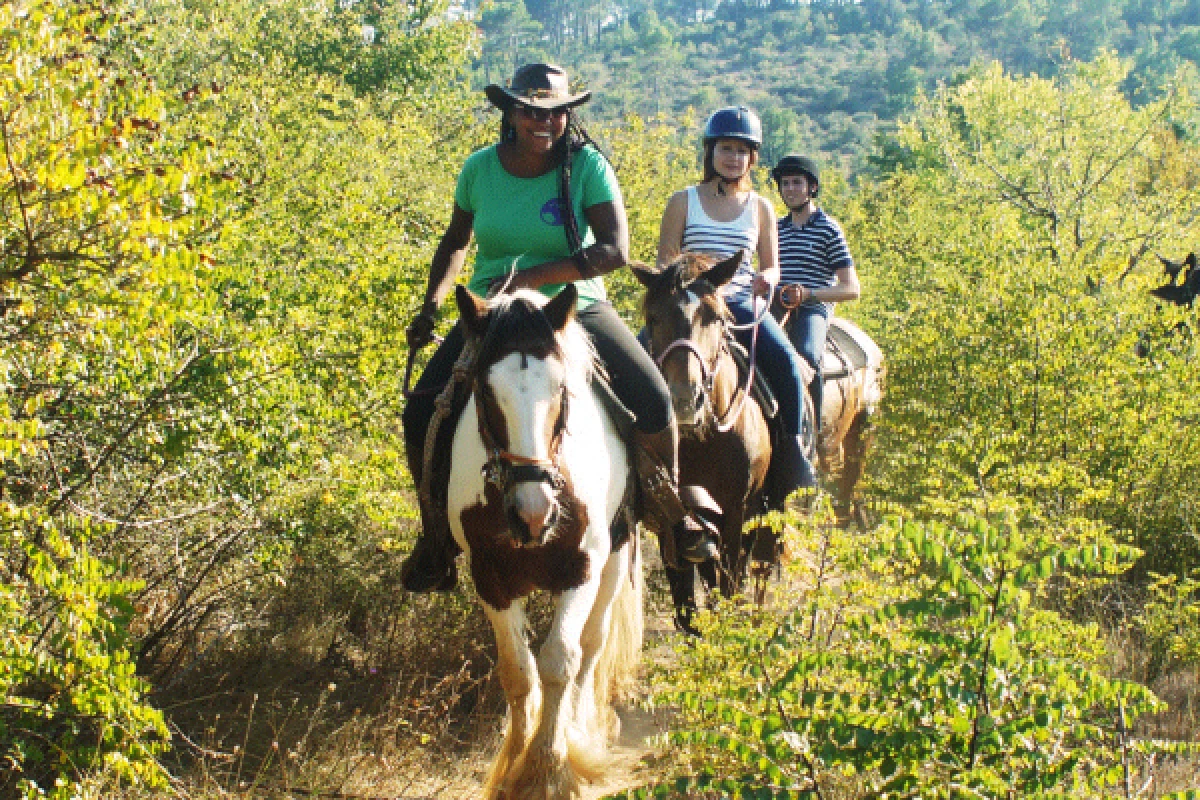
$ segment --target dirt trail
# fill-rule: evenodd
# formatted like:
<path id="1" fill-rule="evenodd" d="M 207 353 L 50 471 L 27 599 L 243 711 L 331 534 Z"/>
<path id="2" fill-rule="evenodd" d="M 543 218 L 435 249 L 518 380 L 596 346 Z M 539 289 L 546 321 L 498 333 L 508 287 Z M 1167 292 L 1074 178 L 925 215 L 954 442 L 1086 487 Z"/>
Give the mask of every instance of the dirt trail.
<path id="1" fill-rule="evenodd" d="M 612 767 L 604 780 L 584 791 L 584 800 L 596 800 L 614 792 L 643 785 L 653 779 L 653 769 L 646 759 L 654 754 L 654 747 L 649 743 L 652 738 L 669 730 L 670 713 L 666 710 L 648 712 L 634 705 L 623 705 L 616 709 L 621 721 L 620 735 L 610 750 L 613 757 Z M 669 650 L 667 638 L 676 635 L 669 615 L 654 615 L 646 618 L 644 662 Z"/>

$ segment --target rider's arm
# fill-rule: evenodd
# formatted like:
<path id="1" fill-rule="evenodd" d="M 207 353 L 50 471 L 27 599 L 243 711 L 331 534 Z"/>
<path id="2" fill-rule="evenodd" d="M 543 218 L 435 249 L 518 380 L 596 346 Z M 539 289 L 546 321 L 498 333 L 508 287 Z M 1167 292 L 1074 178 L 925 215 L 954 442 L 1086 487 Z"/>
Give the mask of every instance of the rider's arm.
<path id="1" fill-rule="evenodd" d="M 456 203 L 453 209 L 451 220 L 438 245 L 433 257 L 422 309 L 422 313 L 435 313 L 454 284 L 465 261 L 467 248 L 471 240 L 473 221 L 473 214 L 463 209 Z"/>
<path id="2" fill-rule="evenodd" d="M 575 256 L 547 262 L 516 272 L 509 283 L 509 289 L 524 288 L 535 289 L 548 284 L 568 283 L 606 274 L 627 264 L 629 259 L 629 238 L 627 218 L 622 199 L 618 196 L 614 200 L 596 204 L 584 209 L 585 216 L 595 238 L 595 243 L 581 251 Z"/>
<path id="3" fill-rule="evenodd" d="M 684 230 L 686 225 L 687 211 L 687 192 L 681 191 L 675 193 L 669 199 L 661 223 L 656 262 L 659 269 L 664 268 L 680 255 Z"/>
<path id="4" fill-rule="evenodd" d="M 834 286 L 810 290 L 805 298 L 806 301 L 810 299 L 816 302 L 826 302 L 837 303 L 857 300 L 860 296 L 860 286 L 856 271 L 852 265 L 835 271 L 836 282 Z"/>
<path id="5" fill-rule="evenodd" d="M 780 270 L 778 258 L 778 234 L 773 209 L 767 199 L 759 197 L 758 215 L 759 231 L 757 252 L 759 268 L 758 275 L 768 286 L 761 290 L 762 282 L 756 281 L 755 289 L 757 294 L 768 295 L 772 289 L 780 281 Z"/>

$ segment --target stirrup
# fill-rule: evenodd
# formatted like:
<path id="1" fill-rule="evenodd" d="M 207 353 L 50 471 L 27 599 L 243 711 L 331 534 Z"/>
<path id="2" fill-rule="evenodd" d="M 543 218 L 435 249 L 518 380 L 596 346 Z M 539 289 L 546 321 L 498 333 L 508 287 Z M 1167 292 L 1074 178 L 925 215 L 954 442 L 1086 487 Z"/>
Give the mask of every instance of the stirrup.
<path id="1" fill-rule="evenodd" d="M 708 528 L 698 522 L 696 516 L 690 516 L 680 521 L 674 528 L 672 534 L 676 539 L 676 548 L 678 557 L 684 561 L 695 563 L 703 563 L 719 559 L 720 555 L 719 549 L 714 538 L 710 533 Z"/>

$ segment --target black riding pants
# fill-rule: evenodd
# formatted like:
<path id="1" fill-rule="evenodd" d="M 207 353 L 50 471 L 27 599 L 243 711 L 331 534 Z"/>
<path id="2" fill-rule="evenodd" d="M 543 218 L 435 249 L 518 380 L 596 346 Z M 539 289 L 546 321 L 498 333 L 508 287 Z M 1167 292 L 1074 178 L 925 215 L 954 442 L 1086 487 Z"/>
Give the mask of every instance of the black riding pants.
<path id="1" fill-rule="evenodd" d="M 636 417 L 635 427 L 646 434 L 663 430 L 671 422 L 673 413 L 668 387 L 652 360 L 609 303 L 598 302 L 577 313 L 577 319 L 587 332 L 608 375 L 615 394 Z M 416 393 L 408 400 L 402 418 L 410 470 L 415 481 L 419 482 L 422 465 L 422 452 L 428 427 L 434 413 L 436 396 L 452 376 L 453 368 L 465 344 L 460 322 L 454 326 L 428 362 L 414 389 Z"/>

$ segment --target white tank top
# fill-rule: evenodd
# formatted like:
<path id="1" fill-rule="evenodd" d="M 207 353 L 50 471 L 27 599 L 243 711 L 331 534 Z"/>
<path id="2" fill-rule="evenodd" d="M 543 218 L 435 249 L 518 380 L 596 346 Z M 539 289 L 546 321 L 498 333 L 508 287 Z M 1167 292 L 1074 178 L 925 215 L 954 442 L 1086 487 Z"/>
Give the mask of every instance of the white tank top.
<path id="1" fill-rule="evenodd" d="M 758 194 L 751 192 L 741 215 L 730 222 L 714 221 L 704 210 L 695 186 L 687 188 L 687 215 L 682 240 L 681 251 L 703 253 L 724 259 L 741 249 L 745 254 L 733 279 L 720 290 L 724 296 L 734 297 L 751 291 L 755 271 L 751 262 L 751 254 L 756 252 L 759 233 L 758 214 Z"/>

